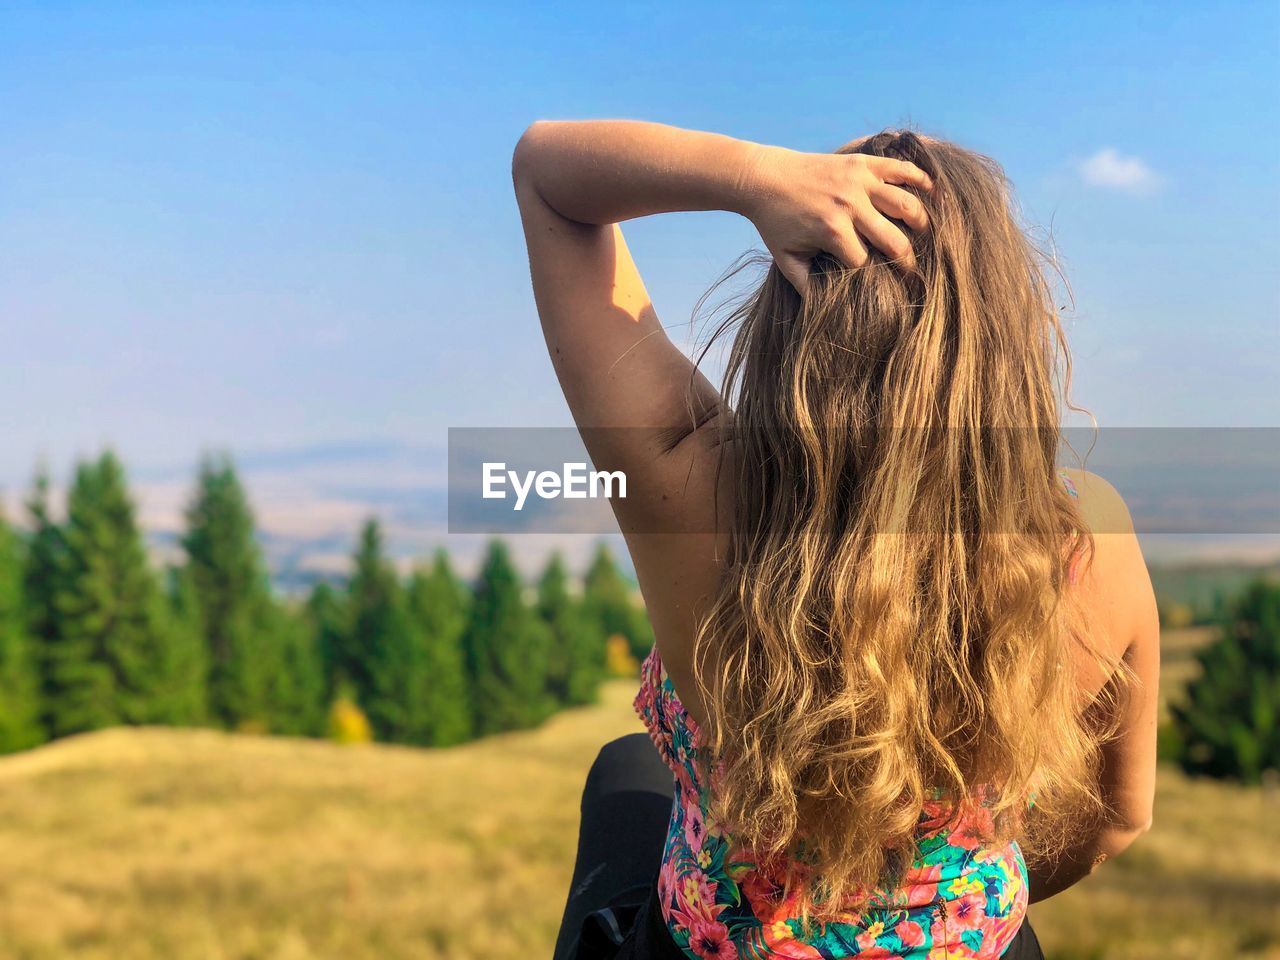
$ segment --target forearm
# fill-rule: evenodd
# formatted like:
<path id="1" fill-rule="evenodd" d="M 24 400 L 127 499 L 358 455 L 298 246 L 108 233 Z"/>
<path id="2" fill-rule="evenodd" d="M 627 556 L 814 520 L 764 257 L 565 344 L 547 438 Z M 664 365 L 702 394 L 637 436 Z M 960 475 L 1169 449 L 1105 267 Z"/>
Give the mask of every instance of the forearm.
<path id="1" fill-rule="evenodd" d="M 1147 829 L 1145 824 L 1129 827 L 1110 827 L 1065 852 L 1058 860 L 1052 863 L 1042 863 L 1029 866 L 1029 893 L 1031 903 L 1043 901 L 1067 889 L 1090 875 L 1105 862 L 1123 852 Z"/>
<path id="2" fill-rule="evenodd" d="M 659 213 L 680 211 L 721 210 L 746 214 L 752 191 L 752 175 L 761 146 L 720 134 L 686 130 L 650 122 L 622 120 L 591 121 L 536 121 L 519 140 L 513 159 L 513 177 L 526 180 L 550 207 L 567 219 L 586 224 L 603 225 Z"/>

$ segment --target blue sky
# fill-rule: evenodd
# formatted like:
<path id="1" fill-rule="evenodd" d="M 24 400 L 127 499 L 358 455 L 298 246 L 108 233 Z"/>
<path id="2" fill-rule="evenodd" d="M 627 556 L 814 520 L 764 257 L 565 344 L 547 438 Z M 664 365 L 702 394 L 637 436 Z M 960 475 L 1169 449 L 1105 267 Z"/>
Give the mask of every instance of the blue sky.
<path id="1" fill-rule="evenodd" d="M 825 151 L 861 133 L 906 122 L 990 153 L 1004 164 L 1031 219 L 1051 227 L 1075 294 L 1076 397 L 1108 425 L 1280 425 L 1280 279 L 1279 6 L 1273 3 L 1195 4 L 349 4 L 5 3 L 0 15 L 0 292 L 8 361 L 0 386 L 5 438 L 0 481 L 22 483 L 41 454 L 61 471 L 73 456 L 112 442 L 137 469 L 187 468 L 207 446 L 254 452 L 372 440 L 443 446 L 447 426 L 558 425 L 568 422 L 538 333 L 508 172 L 511 146 L 533 118 L 638 117 Z M 750 225 L 727 214 L 683 214 L 632 225 L 628 234 L 659 311 L 682 342 L 695 299 L 736 255 L 756 243 Z"/>

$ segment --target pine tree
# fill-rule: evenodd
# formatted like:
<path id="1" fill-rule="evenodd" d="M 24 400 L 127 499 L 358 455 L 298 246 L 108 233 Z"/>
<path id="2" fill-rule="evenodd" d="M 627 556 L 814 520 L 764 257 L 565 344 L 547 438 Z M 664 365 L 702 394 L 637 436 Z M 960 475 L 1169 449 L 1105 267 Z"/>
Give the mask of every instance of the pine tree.
<path id="1" fill-rule="evenodd" d="M 551 557 L 538 582 L 536 608 L 538 614 L 549 629 L 550 644 L 547 653 L 547 688 L 554 701 L 560 705 L 568 703 L 568 689 L 574 632 L 572 601 L 568 591 L 568 578 L 561 555 L 557 551 Z"/>
<path id="2" fill-rule="evenodd" d="M 157 688 L 157 721 L 180 726 L 190 726 L 205 723 L 208 718 L 207 688 L 208 654 L 203 635 L 198 600 L 191 579 L 185 570 L 171 567 L 167 572 L 165 595 L 158 618 L 165 641 L 165 658 Z"/>
<path id="3" fill-rule="evenodd" d="M 1225 590 L 1221 587 L 1217 587 L 1213 590 L 1210 611 L 1208 617 L 1209 621 L 1216 624 L 1225 623 L 1229 617 L 1228 601 Z"/>
<path id="4" fill-rule="evenodd" d="M 42 466 L 37 472 L 32 492 L 26 504 L 29 516 L 30 533 L 25 558 L 22 589 L 28 630 L 33 646 L 33 660 L 38 683 L 41 725 L 48 731 L 57 731 L 52 712 L 57 685 L 54 678 L 61 655 L 57 598 L 66 570 L 66 546 L 61 527 L 51 520 L 49 505 L 49 477 L 46 469 Z"/>
<path id="5" fill-rule="evenodd" d="M 389 606 L 383 613 L 379 630 L 366 636 L 377 637 L 370 651 L 371 687 L 367 700 L 368 717 L 379 739 L 385 742 L 424 745 L 429 742 L 426 714 L 427 687 L 425 655 L 423 637 L 411 619 L 401 586 L 397 583 Z"/>
<path id="6" fill-rule="evenodd" d="M 473 695 L 474 728 L 481 735 L 534 726 L 551 713 L 551 702 L 546 692 L 549 631 L 524 604 L 519 577 L 504 544 L 495 540 L 490 546 L 477 584 L 464 646 Z"/>
<path id="7" fill-rule="evenodd" d="M 299 736 L 318 736 L 324 731 L 326 714 L 325 680 L 316 635 L 303 615 L 277 605 L 273 610 L 269 631 L 272 637 L 271 648 L 278 654 L 279 662 L 271 672 L 269 689 L 270 725 L 273 732 Z"/>
<path id="8" fill-rule="evenodd" d="M 19 550 L 19 542 L 4 517 L 0 514 L 0 754 L 32 747 L 45 739 L 39 718 L 38 680 L 30 636 L 27 629 L 27 613 L 23 606 L 23 565 Z"/>
<path id="9" fill-rule="evenodd" d="M 344 596 L 330 584 L 322 582 L 315 585 L 306 603 L 306 618 L 313 635 L 324 683 L 324 698 L 326 703 L 332 703 L 339 694 L 340 658 L 349 645 L 348 637 L 351 632 L 349 624 L 349 613 Z"/>
<path id="10" fill-rule="evenodd" d="M 556 552 L 551 558 L 538 584 L 538 613 L 549 629 L 551 644 L 548 656 L 548 688 L 557 703 L 564 705 L 580 705 L 593 702 L 603 673 L 605 644 L 599 627 L 592 618 L 585 615 L 581 604 L 569 594 L 568 578 L 562 557 Z"/>
<path id="11" fill-rule="evenodd" d="M 467 601 L 465 588 L 455 577 L 444 552 L 439 550 L 429 571 L 416 570 L 410 580 L 408 598 L 410 613 L 423 637 L 425 664 L 424 726 L 426 743 L 433 746 L 445 746 L 463 742 L 472 736 L 470 696 L 463 643 L 467 622 Z"/>
<path id="12" fill-rule="evenodd" d="M 600 684 L 606 674 L 606 657 L 607 653 L 606 636 L 601 627 L 587 612 L 584 601 L 579 601 L 575 606 L 577 628 L 574 633 L 566 702 L 570 706 L 586 705 L 597 702 Z"/>
<path id="13" fill-rule="evenodd" d="M 422 636 L 409 615 L 404 593 L 393 567 L 384 557 L 379 523 L 370 519 L 363 528 L 350 590 L 352 637 L 348 669 L 361 708 L 365 711 L 379 741 L 421 744 L 425 740 L 425 660 Z"/>
<path id="14" fill-rule="evenodd" d="M 186 511 L 187 531 L 182 543 L 188 557 L 188 569 L 201 612 L 203 632 L 210 656 L 209 705 L 214 718 L 230 728 L 267 729 L 271 717 L 269 698 L 280 664 L 279 651 L 273 648 L 273 603 L 261 553 L 255 538 L 253 517 L 246 494 L 228 457 L 206 458 L 200 466 L 196 495 Z"/>
<path id="15" fill-rule="evenodd" d="M 634 601 L 632 589 L 623 577 L 608 548 L 602 543 L 598 548 L 584 580 L 584 603 L 587 613 L 597 624 L 606 639 L 615 635 L 625 637 L 633 657 L 640 661 L 646 656 L 653 642 L 652 630 L 643 608 Z"/>
<path id="16" fill-rule="evenodd" d="M 1201 674 L 1188 685 L 1184 702 L 1171 707 L 1183 768 L 1193 774 L 1258 783 L 1267 770 L 1280 771 L 1280 585 L 1259 580 L 1249 586 L 1235 605 L 1233 619 L 1224 626 L 1218 639 L 1198 652 Z"/>
<path id="17" fill-rule="evenodd" d="M 68 500 L 68 517 L 63 534 L 66 550 L 66 569 L 54 602 L 58 622 L 49 678 L 54 733 L 63 734 L 95 729 L 118 722 L 151 723 L 167 720 L 164 693 L 171 665 L 162 628 L 158 588 L 136 522 L 121 463 L 108 451 L 95 463 L 80 463 Z"/>

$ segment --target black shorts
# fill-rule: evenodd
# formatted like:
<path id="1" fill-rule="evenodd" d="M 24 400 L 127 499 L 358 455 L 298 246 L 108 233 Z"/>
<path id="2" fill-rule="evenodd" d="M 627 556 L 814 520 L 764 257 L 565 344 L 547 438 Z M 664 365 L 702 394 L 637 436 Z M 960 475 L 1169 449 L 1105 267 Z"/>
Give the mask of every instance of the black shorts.
<path id="1" fill-rule="evenodd" d="M 672 939 L 661 911 L 655 883 L 648 888 L 622 892 L 609 906 L 589 914 L 583 923 L 574 960 L 688 960 L 688 956 Z"/>

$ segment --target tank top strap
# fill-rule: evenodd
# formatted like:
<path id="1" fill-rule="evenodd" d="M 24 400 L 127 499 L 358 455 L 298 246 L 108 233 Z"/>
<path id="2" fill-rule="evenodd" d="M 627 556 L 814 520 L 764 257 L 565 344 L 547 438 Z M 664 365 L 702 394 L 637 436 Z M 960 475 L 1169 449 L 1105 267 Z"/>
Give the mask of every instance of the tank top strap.
<path id="1" fill-rule="evenodd" d="M 1078 549 L 1073 549 L 1073 554 L 1068 562 L 1067 575 L 1068 583 L 1073 585 L 1079 582 L 1079 566 L 1082 556 Z M 1079 502 L 1079 493 L 1076 485 L 1066 470 L 1058 469 L 1057 474 L 1069 496 Z M 1072 534 L 1073 541 L 1077 536 L 1078 531 L 1073 529 Z"/>

